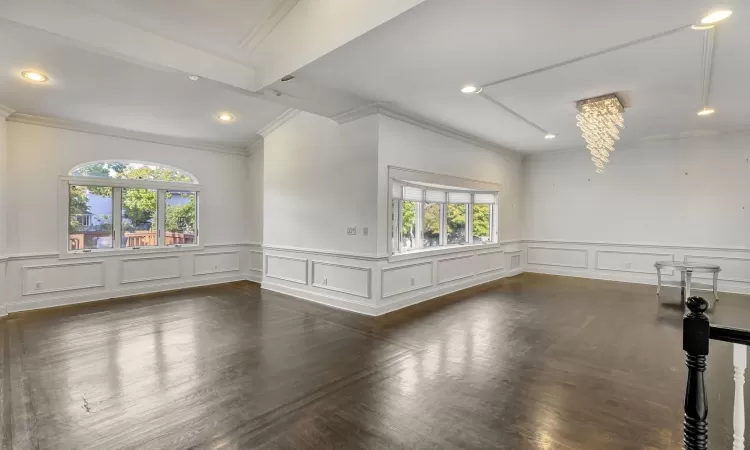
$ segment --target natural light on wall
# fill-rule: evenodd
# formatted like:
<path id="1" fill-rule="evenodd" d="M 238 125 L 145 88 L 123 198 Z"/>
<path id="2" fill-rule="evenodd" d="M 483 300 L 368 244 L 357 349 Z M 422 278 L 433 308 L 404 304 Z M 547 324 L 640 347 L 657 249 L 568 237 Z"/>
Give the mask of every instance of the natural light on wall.
<path id="1" fill-rule="evenodd" d="M 392 237 L 392 253 L 398 253 L 465 245 L 479 245 L 497 242 L 496 212 L 497 200 L 497 192 L 479 191 L 456 187 L 440 186 L 400 180 L 392 180 L 392 215 L 391 219 Z"/>

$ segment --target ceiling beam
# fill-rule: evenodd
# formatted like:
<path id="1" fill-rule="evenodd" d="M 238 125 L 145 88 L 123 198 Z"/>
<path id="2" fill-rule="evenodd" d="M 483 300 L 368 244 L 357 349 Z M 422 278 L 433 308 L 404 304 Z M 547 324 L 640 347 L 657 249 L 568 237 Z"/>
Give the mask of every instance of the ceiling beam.
<path id="1" fill-rule="evenodd" d="M 72 44 L 82 48 L 155 68 L 165 68 L 195 75 L 241 89 L 254 91 L 257 87 L 256 73 L 253 68 L 165 38 L 141 29 L 111 19 L 71 3 L 54 0 L 3 0 L 0 4 L 0 18 L 54 34 L 68 39 Z"/>
<path id="2" fill-rule="evenodd" d="M 301 0 L 295 5 L 253 51 L 253 63 L 258 69 L 258 83 L 261 88 L 266 87 L 352 40 L 420 4 L 426 0 Z"/>

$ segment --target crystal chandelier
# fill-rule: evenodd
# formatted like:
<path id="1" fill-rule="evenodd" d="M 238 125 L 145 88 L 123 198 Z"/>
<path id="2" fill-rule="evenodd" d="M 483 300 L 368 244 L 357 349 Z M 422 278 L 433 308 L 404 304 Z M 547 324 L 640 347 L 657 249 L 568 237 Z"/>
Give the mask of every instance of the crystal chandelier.
<path id="1" fill-rule="evenodd" d="M 580 112 L 577 116 L 577 125 L 581 130 L 582 135 L 592 156 L 592 160 L 596 168 L 596 173 L 603 173 L 604 166 L 609 160 L 609 154 L 614 151 L 615 141 L 619 140 L 619 128 L 624 128 L 624 120 L 622 114 L 624 109 L 620 101 L 614 93 L 608 95 L 579 101 L 577 105 Z"/>

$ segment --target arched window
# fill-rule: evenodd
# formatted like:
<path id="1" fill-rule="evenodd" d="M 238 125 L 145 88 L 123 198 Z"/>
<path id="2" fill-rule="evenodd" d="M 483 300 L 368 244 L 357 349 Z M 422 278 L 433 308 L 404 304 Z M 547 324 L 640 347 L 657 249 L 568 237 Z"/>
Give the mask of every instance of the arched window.
<path id="1" fill-rule="evenodd" d="M 183 170 L 165 165 L 147 162 L 110 161 L 87 162 L 74 167 L 62 181 L 67 203 L 67 217 L 64 238 L 66 253 L 79 253 L 141 250 L 199 245 L 199 198 L 200 186 L 193 175 Z"/>
<path id="2" fill-rule="evenodd" d="M 166 165 L 147 162 L 133 162 L 106 160 L 85 163 L 74 167 L 70 172 L 70 176 L 141 180 L 159 181 L 170 182 L 180 182 L 198 184 L 197 179 L 191 174 L 183 170 Z"/>

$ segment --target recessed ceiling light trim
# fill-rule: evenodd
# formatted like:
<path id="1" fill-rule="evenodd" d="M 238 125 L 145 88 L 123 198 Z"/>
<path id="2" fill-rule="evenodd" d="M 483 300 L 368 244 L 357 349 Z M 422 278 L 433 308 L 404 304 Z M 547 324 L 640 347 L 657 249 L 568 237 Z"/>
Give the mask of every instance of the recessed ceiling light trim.
<path id="1" fill-rule="evenodd" d="M 48 81 L 49 79 L 47 76 L 39 72 L 31 70 L 23 71 L 22 70 L 21 74 L 24 78 L 31 81 L 40 83 Z"/>
<path id="2" fill-rule="evenodd" d="M 732 10 L 718 10 L 713 12 L 712 12 L 707 15 L 701 19 L 701 24 L 713 24 L 721 21 L 727 18 L 732 15 Z"/>
<path id="3" fill-rule="evenodd" d="M 695 25 L 691 25 L 691 29 L 696 30 L 702 31 L 711 29 L 715 27 L 715 25 L 713 24 L 693 24 Z"/>
<path id="4" fill-rule="evenodd" d="M 709 107 L 705 107 L 697 113 L 700 116 L 706 116 L 715 113 L 715 109 Z"/>
<path id="5" fill-rule="evenodd" d="M 220 121 L 225 122 L 230 122 L 234 120 L 235 119 L 234 115 L 228 112 L 222 112 L 217 116 Z"/>
<path id="6" fill-rule="evenodd" d="M 555 139 L 557 137 L 556 134 L 550 133 L 547 134 L 543 137 L 548 140 Z"/>
<path id="7" fill-rule="evenodd" d="M 474 85 L 465 85 L 461 90 L 462 93 L 467 94 L 477 94 L 481 93 L 483 89 L 482 87 L 478 87 Z"/>

